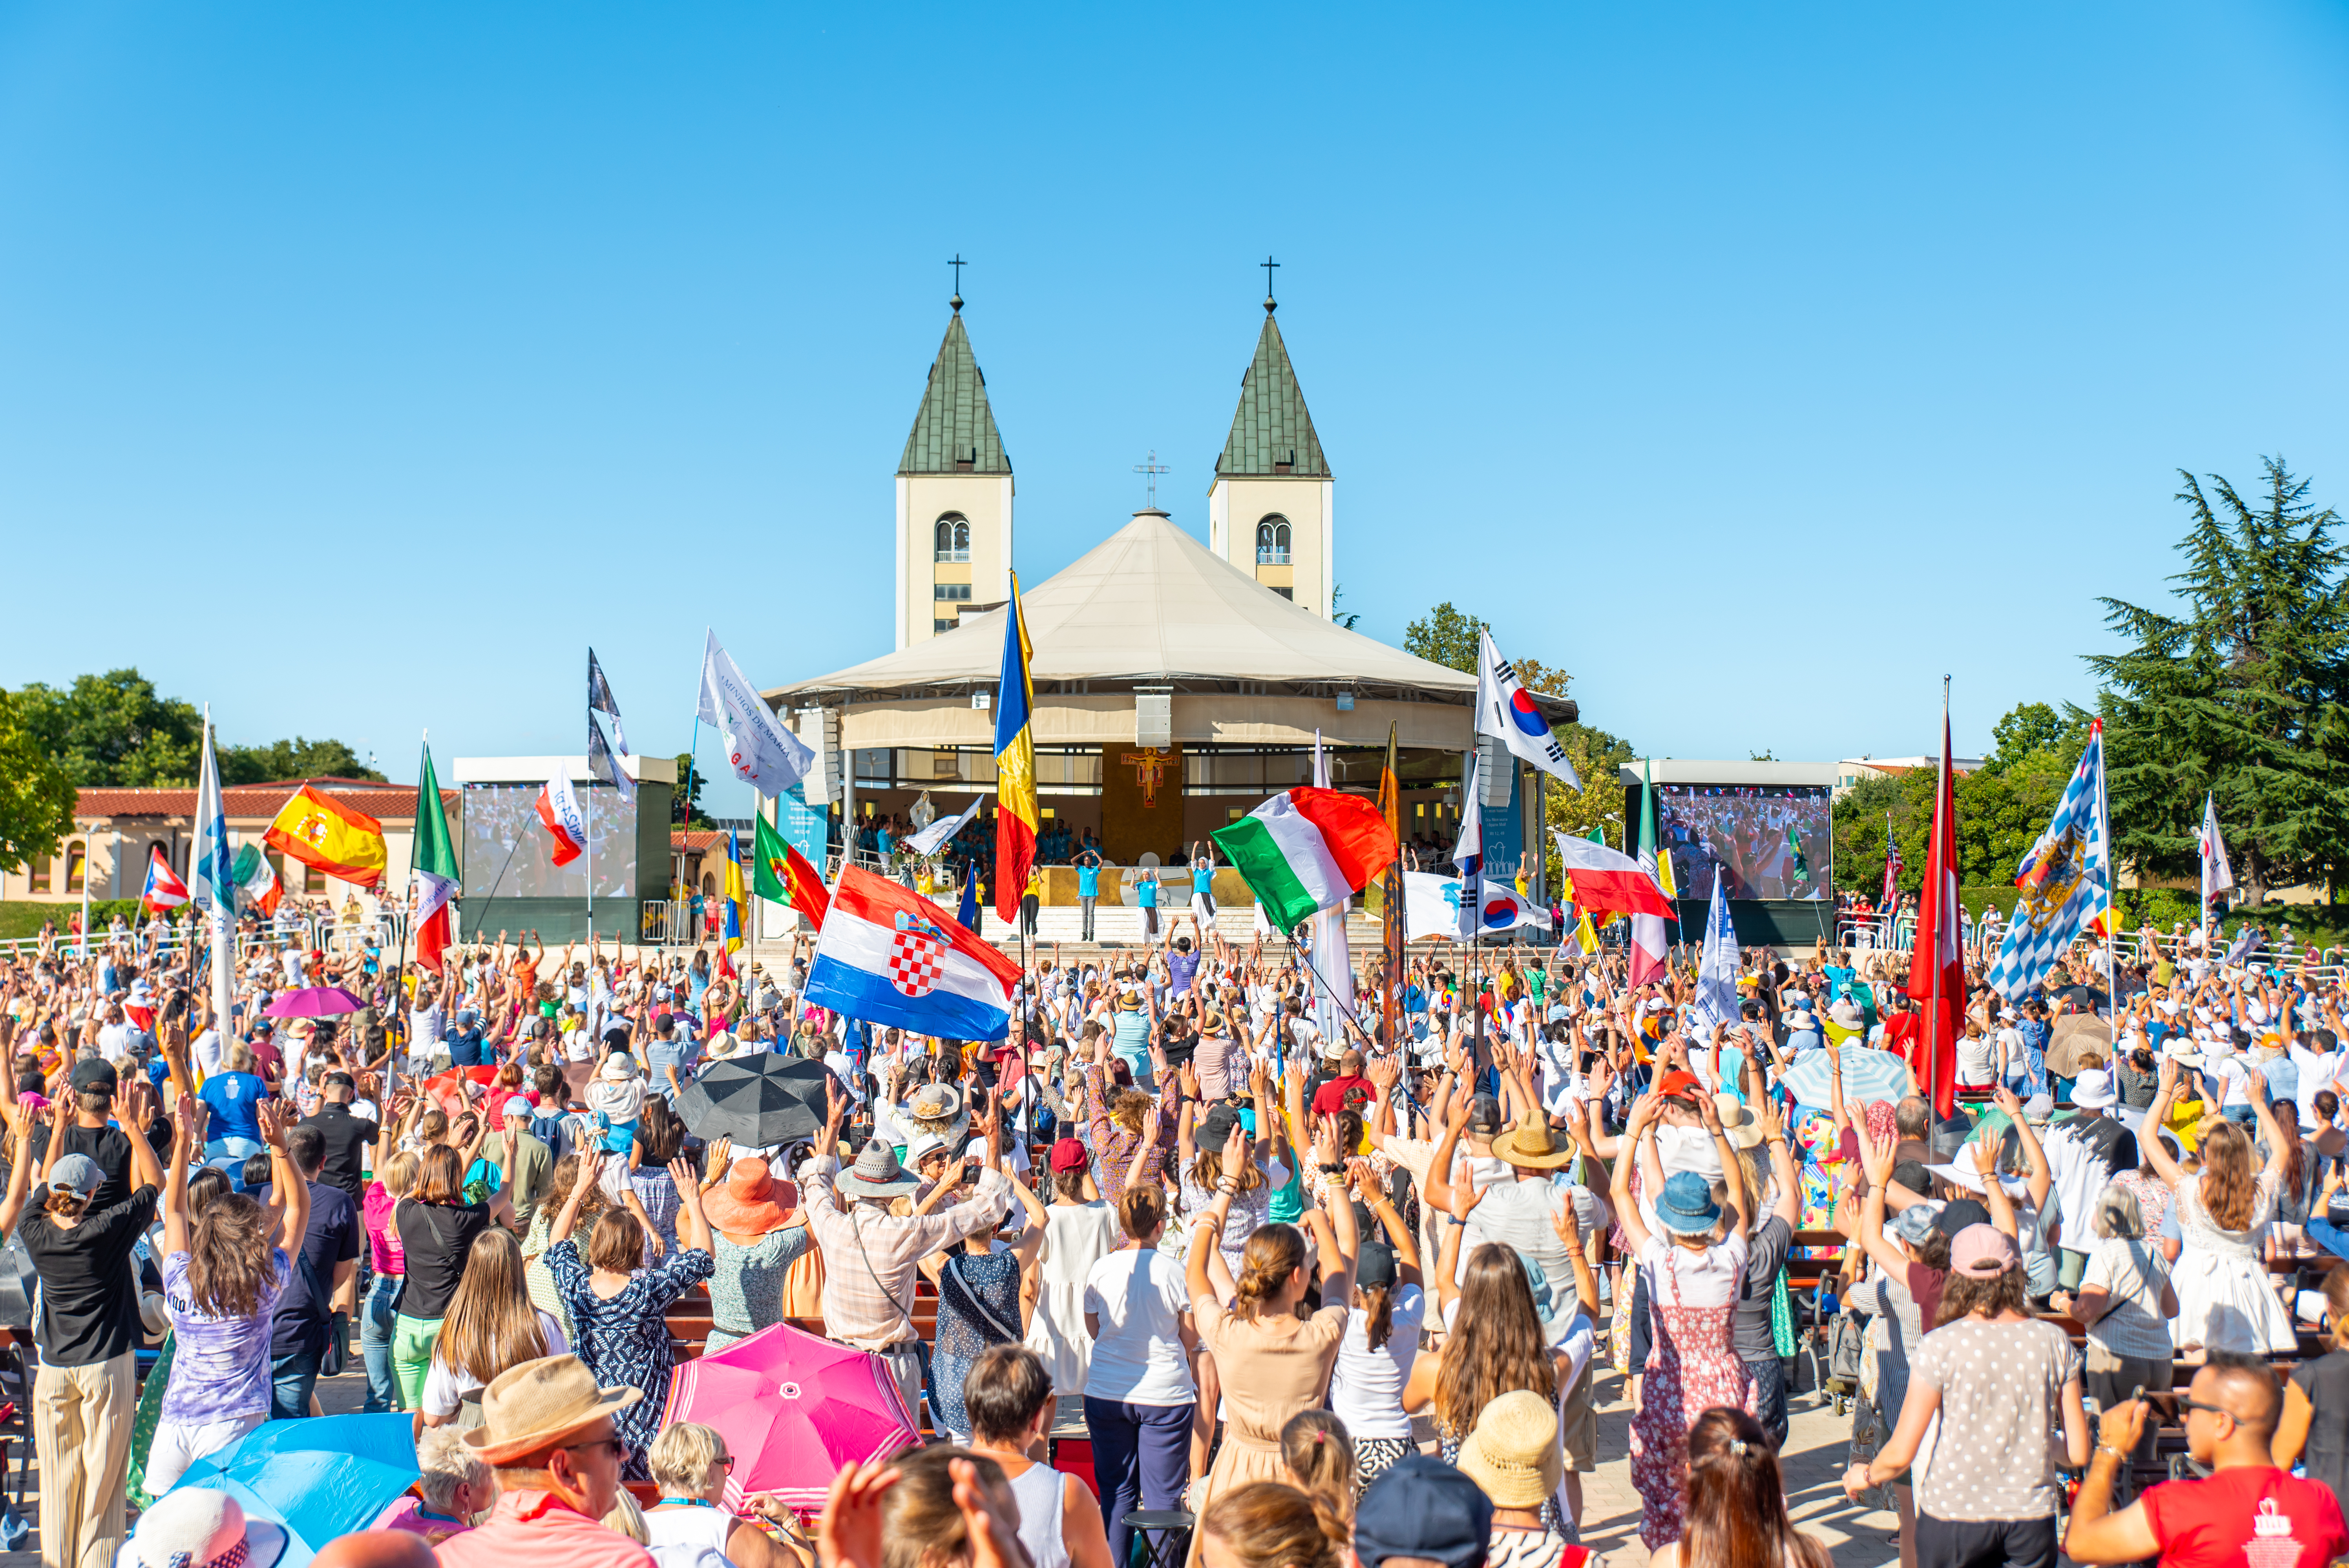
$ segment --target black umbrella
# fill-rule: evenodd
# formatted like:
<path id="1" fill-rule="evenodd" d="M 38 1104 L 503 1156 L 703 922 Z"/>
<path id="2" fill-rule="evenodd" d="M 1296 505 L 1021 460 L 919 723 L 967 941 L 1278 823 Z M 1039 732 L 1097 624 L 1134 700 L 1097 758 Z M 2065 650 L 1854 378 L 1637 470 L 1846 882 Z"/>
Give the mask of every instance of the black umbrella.
<path id="1" fill-rule="evenodd" d="M 725 1135 L 739 1148 L 764 1148 L 815 1137 L 827 1120 L 826 1084 L 832 1074 L 823 1062 L 762 1052 L 756 1056 L 719 1060 L 686 1087 L 677 1101 L 677 1110 L 687 1130 L 706 1142 Z"/>

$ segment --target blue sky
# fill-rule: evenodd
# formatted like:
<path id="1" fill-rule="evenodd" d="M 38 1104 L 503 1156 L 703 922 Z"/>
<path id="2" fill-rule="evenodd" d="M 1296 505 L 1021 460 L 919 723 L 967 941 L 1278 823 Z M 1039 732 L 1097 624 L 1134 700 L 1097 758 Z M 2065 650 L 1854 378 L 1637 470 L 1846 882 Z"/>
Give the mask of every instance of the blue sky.
<path id="1" fill-rule="evenodd" d="M 171 693 L 212 703 L 230 739 L 338 735 L 409 779 L 421 726 L 441 757 L 577 749 L 582 647 L 601 653 L 640 750 L 685 747 L 704 625 L 768 685 L 885 652 L 893 473 L 963 253 L 968 324 L 1018 475 L 1020 565 L 1031 582 L 1067 562 L 1140 506 L 1143 454 L 1171 465 L 1160 499 L 1194 532 L 1258 321 L 1265 254 L 1278 255 L 1282 325 L 1339 483 L 1340 582 L 1364 630 L 1387 640 L 1443 597 L 1490 617 L 1506 649 L 1568 668 L 1588 717 L 1657 755 L 1821 758 L 1930 747 L 1940 675 L 1953 674 L 1958 748 L 1974 752 L 2014 702 L 2088 696 L 2080 654 L 2107 645 L 2095 595 L 2158 595 L 2181 525 L 2177 468 L 2250 479 L 2274 451 L 2349 504 L 2349 14 L 2334 5 L 1293 7 L 496 7 L 97 6 L 62 2 L 0 6 L 0 534 L 10 567 L 0 686 L 134 663 Z"/>

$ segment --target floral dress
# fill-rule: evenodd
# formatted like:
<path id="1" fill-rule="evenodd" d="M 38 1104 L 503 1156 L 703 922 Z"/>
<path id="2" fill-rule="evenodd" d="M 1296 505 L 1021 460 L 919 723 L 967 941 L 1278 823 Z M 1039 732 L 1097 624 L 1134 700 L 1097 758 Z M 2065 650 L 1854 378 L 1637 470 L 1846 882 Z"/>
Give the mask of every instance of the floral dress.
<path id="1" fill-rule="evenodd" d="M 1640 1538 L 1651 1553 L 1682 1535 L 1688 1430 L 1698 1414 L 1713 1407 L 1732 1407 L 1758 1415 L 1756 1394 L 1748 1367 L 1735 1352 L 1732 1336 L 1733 1302 L 1716 1306 L 1690 1306 L 1682 1304 L 1677 1243 L 1661 1242 L 1664 1253 L 1654 1268 L 1662 1290 L 1651 1290 L 1651 1341 L 1630 1434 L 1631 1476 L 1643 1505 Z"/>
<path id="2" fill-rule="evenodd" d="M 1006 1251 L 982 1256 L 958 1252 L 949 1255 L 941 1270 L 929 1398 L 937 1424 L 965 1441 L 971 1432 L 963 1398 L 964 1384 L 972 1366 L 988 1347 L 1020 1341 L 1020 1264 L 1017 1253 Z"/>
<path id="3" fill-rule="evenodd" d="M 636 1387 L 646 1397 L 614 1416 L 616 1433 L 629 1449 L 623 1476 L 633 1480 L 650 1480 L 647 1456 L 660 1426 L 673 1369 L 672 1344 L 665 1317 L 666 1309 L 688 1287 L 709 1277 L 715 1266 L 710 1252 L 684 1248 L 667 1254 L 657 1264 L 633 1275 L 620 1293 L 607 1299 L 597 1295 L 591 1286 L 589 1270 L 574 1242 L 567 1239 L 549 1245 L 544 1259 L 576 1328 L 574 1348 L 602 1387 Z"/>
<path id="4" fill-rule="evenodd" d="M 709 1284 L 714 1325 L 705 1342 L 704 1353 L 715 1352 L 789 1315 L 783 1309 L 784 1281 L 792 1267 L 810 1246 L 810 1231 L 803 1222 L 770 1233 L 746 1247 L 720 1233 L 715 1236 L 715 1270 Z"/>

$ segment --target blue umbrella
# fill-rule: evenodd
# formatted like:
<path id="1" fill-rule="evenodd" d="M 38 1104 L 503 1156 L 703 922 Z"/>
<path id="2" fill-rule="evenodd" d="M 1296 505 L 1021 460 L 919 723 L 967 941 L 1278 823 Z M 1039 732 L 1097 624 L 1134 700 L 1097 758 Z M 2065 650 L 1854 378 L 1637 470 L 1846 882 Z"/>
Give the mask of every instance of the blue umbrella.
<path id="1" fill-rule="evenodd" d="M 1897 1101 L 1910 1091 L 1907 1063 L 1895 1053 L 1871 1047 L 1847 1045 L 1839 1052 L 1844 1097 L 1848 1104 L 1877 1100 Z M 1784 1074 L 1783 1085 L 1798 1103 L 1819 1108 L 1831 1105 L 1830 1054 L 1823 1047 L 1804 1052 Z"/>
<path id="2" fill-rule="evenodd" d="M 419 1474 L 408 1414 L 353 1414 L 269 1421 L 219 1452 L 191 1464 L 174 1490 L 191 1487 L 221 1491 L 234 1497 L 249 1516 L 282 1524 L 290 1536 L 285 1553 L 274 1568 L 302 1568 L 328 1541 L 365 1528 L 418 1480 Z"/>

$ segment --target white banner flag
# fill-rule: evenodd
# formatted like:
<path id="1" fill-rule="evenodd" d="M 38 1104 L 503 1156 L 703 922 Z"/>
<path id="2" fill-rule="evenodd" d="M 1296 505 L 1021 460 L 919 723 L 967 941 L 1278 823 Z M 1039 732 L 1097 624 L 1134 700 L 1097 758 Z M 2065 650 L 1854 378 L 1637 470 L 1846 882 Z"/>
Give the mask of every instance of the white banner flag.
<path id="1" fill-rule="evenodd" d="M 2216 813 L 2214 796 L 2206 793 L 2206 809 L 2199 846 L 2202 867 L 2202 902 L 2206 907 L 2216 894 L 2231 890 L 2236 886 Z"/>
<path id="2" fill-rule="evenodd" d="M 939 851 L 977 816 L 986 796 L 974 796 L 967 810 L 955 817 L 935 819 L 929 825 L 903 840 L 900 848 L 915 859 L 926 859 Z"/>
<path id="3" fill-rule="evenodd" d="M 1583 786 L 1535 697 L 1526 690 L 1511 665 L 1501 657 L 1488 630 L 1481 631 L 1475 722 L 1478 734 L 1496 738 L 1510 752 L 1578 790 Z"/>
<path id="4" fill-rule="evenodd" d="M 719 727 L 730 764 L 737 777 L 768 798 L 781 795 L 805 775 L 815 761 L 812 750 L 783 727 L 755 688 L 748 682 L 711 633 L 708 632 L 698 717 Z"/>

